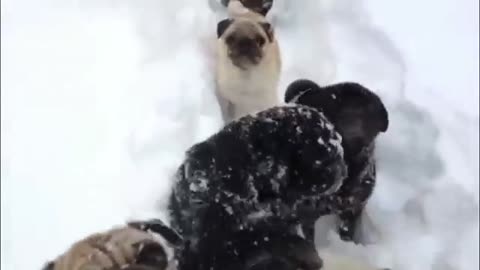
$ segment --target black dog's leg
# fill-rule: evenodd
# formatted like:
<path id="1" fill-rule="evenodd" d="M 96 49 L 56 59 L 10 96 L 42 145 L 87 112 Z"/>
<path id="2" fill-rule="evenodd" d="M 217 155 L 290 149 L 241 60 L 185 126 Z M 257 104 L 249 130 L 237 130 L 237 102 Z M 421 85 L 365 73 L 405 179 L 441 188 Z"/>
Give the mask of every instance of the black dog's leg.
<path id="1" fill-rule="evenodd" d="M 339 202 L 337 214 L 339 219 L 339 227 L 338 229 L 341 240 L 359 242 L 354 239 L 354 235 L 365 205 L 372 194 L 375 186 L 376 174 L 374 162 L 370 162 L 366 168 L 365 174 L 360 178 L 353 178 L 347 179 L 347 183 L 340 190 L 338 202 Z"/>
<path id="2" fill-rule="evenodd" d="M 338 215 L 339 220 L 338 231 L 340 238 L 345 241 L 351 241 L 357 243 L 358 243 L 357 239 L 355 239 L 355 232 L 361 216 L 363 209 L 364 208 L 359 208 L 357 209 L 350 209 L 340 213 Z"/>
<path id="3" fill-rule="evenodd" d="M 305 237 L 305 239 L 313 243 L 314 243 L 315 237 L 315 221 L 309 221 L 305 222 L 301 225 L 303 233 Z"/>

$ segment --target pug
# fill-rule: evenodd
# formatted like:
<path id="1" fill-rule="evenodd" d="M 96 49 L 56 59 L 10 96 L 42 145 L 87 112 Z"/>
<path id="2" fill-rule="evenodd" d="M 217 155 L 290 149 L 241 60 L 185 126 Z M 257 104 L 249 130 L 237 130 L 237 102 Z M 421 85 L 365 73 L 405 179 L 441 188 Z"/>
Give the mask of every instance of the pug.
<path id="1" fill-rule="evenodd" d="M 230 1 L 229 6 L 230 18 L 224 19 L 217 24 L 217 43 L 216 72 L 215 76 L 217 97 L 221 108 L 223 118 L 226 123 L 251 113 L 257 112 L 278 105 L 280 101 L 277 95 L 277 89 L 281 71 L 280 49 L 272 26 L 263 16 L 247 9 L 241 10 L 241 3 L 237 1 Z"/>
<path id="2" fill-rule="evenodd" d="M 168 227 L 160 220 L 150 220 L 145 222 L 131 222 L 126 226 L 111 229 L 105 232 L 97 233 L 91 235 L 73 244 L 66 252 L 44 266 L 42 270 L 118 270 L 122 269 L 129 270 L 166 270 L 173 257 L 173 246 L 181 244 L 181 239 L 179 235 Z"/>

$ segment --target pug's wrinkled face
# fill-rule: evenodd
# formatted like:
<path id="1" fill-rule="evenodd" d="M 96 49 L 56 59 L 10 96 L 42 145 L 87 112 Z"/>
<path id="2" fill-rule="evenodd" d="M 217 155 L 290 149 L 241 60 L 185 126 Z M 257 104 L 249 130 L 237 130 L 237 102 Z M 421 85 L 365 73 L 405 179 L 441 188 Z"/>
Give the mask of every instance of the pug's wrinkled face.
<path id="1" fill-rule="evenodd" d="M 253 65 L 258 65 L 262 60 L 266 52 L 273 41 L 273 31 L 271 25 L 267 22 L 259 22 L 240 18 L 238 19 L 227 19 L 218 23 L 217 30 L 217 35 L 225 44 L 228 56 L 234 65 L 242 69 L 246 69 Z"/>

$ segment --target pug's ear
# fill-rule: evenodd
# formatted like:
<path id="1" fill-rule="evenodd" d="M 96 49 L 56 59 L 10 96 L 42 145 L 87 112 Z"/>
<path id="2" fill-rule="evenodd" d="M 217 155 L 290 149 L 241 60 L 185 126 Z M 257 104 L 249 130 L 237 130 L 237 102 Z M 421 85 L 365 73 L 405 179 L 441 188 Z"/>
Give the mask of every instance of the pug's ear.
<path id="1" fill-rule="evenodd" d="M 152 219 L 145 221 L 133 221 L 128 223 L 128 226 L 144 231 L 148 232 L 148 231 L 156 233 L 163 237 L 167 241 L 172 245 L 176 246 L 180 245 L 183 240 L 181 236 L 173 229 L 168 226 L 162 221 L 158 219 Z"/>
<path id="2" fill-rule="evenodd" d="M 139 251 L 136 257 L 135 262 L 140 265 L 154 267 L 156 267 L 151 269 L 166 269 L 168 265 L 168 257 L 163 245 L 154 241 L 142 241 L 144 242 L 137 243 L 133 245 Z M 149 267 L 144 269 L 150 269 Z"/>
<path id="3" fill-rule="evenodd" d="M 55 265 L 54 261 L 49 261 L 51 262 L 47 262 L 43 267 L 42 270 L 53 270 Z"/>
<path id="4" fill-rule="evenodd" d="M 218 21 L 217 28 L 217 38 L 220 38 L 229 26 L 233 23 L 233 19 L 225 19 L 219 22 Z"/>
<path id="5" fill-rule="evenodd" d="M 267 22 L 261 22 L 260 25 L 264 30 L 267 36 L 270 43 L 273 42 L 274 38 L 274 33 L 273 28 L 271 24 Z"/>

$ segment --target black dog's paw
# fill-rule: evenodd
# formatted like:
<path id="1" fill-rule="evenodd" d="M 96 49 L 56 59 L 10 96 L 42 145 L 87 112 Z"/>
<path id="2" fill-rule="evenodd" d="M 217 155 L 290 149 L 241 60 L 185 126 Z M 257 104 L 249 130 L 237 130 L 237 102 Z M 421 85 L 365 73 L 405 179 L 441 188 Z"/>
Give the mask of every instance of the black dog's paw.
<path id="1" fill-rule="evenodd" d="M 162 221 L 159 219 L 153 219 L 145 221 L 135 221 L 127 223 L 129 226 L 143 231 L 156 233 L 160 235 L 167 241 L 172 245 L 177 246 L 182 243 L 182 237 L 173 229 L 168 226 Z"/>

